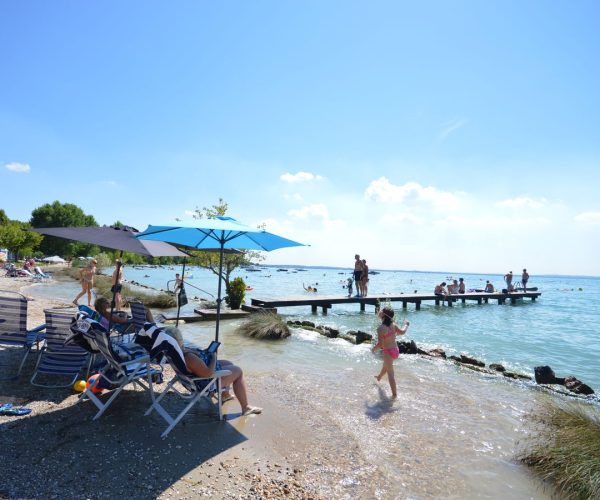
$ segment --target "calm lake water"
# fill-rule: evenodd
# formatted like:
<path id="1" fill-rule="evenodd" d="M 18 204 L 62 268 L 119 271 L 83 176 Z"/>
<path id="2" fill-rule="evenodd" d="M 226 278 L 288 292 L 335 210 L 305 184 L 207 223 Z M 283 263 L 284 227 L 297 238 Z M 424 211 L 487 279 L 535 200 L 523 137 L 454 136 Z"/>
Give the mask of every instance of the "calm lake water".
<path id="1" fill-rule="evenodd" d="M 222 322 L 222 357 L 237 361 L 254 379 L 263 378 L 278 395 L 282 405 L 292 408 L 295 414 L 313 423 L 320 439 L 310 445 L 332 459 L 307 464 L 307 472 L 329 479 L 331 497 L 395 497 L 546 498 L 548 494 L 523 466 L 514 461 L 517 442 L 528 432 L 522 417 L 547 396 L 526 384 L 471 372 L 442 361 L 403 356 L 395 363 L 399 393 L 398 401 L 390 402 L 387 382 L 376 384 L 373 377 L 379 370 L 382 358 L 372 355 L 368 345 L 354 346 L 341 339 L 327 339 L 314 332 L 296 329 L 290 338 L 280 342 L 261 342 L 242 336 L 235 331 L 241 320 Z M 532 275 L 529 286 L 538 287 L 543 295 L 535 302 L 526 300 L 515 305 L 481 304 L 455 304 L 454 308 L 424 304 L 419 312 L 411 304 L 406 312 L 394 302 L 398 320 L 409 318 L 412 324 L 406 337 L 428 347 L 443 347 L 449 353 L 468 353 L 488 363 L 499 362 L 511 369 L 531 374 L 534 366 L 548 363 L 559 376 L 574 375 L 595 389 L 600 389 L 599 344 L 596 339 L 600 322 L 600 279 L 594 278 Z M 252 289 L 246 297 L 266 298 L 305 294 L 302 284 L 317 286 L 320 294 L 347 294 L 342 287 L 351 270 L 323 268 L 298 271 L 293 266 L 279 273 L 275 267 L 261 267 L 259 272 L 239 272 Z M 372 307 L 361 313 L 358 304 L 334 306 L 327 315 L 312 314 L 309 307 L 278 309 L 288 319 L 308 319 L 319 324 L 374 332 L 378 323 Z M 383 271 L 370 277 L 370 293 L 430 292 L 435 284 L 448 279 L 449 274 L 396 271 Z M 163 289 L 179 268 L 125 268 L 126 279 Z M 206 345 L 214 335 L 214 321 L 181 325 L 185 338 L 200 345 Z M 187 278 L 190 284 L 216 295 L 217 278 L 208 271 L 192 267 Z M 79 287 L 76 282 L 38 286 L 31 293 L 72 299 Z M 502 286 L 501 276 L 463 274 L 468 288 L 482 288 L 488 278 L 498 288 Z M 303 437 L 291 435 L 291 443 L 303 441 Z M 188 286 L 188 297 L 194 297 L 193 288 Z M 198 291 L 197 296 L 211 298 Z"/>

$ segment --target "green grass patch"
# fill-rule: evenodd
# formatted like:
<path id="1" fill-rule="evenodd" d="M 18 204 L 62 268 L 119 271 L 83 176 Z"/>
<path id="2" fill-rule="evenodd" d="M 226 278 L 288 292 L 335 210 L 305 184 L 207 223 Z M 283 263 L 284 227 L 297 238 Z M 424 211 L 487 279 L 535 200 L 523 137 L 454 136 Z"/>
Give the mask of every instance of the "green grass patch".
<path id="1" fill-rule="evenodd" d="M 523 441 L 524 449 L 518 458 L 533 469 L 542 479 L 552 484 L 566 497 L 579 499 L 600 498 L 600 409 L 585 404 L 560 402 L 548 400 L 528 414 L 526 419 L 532 427 L 531 435 Z"/>
<path id="2" fill-rule="evenodd" d="M 286 322 L 278 314 L 271 312 L 266 311 L 253 313 L 236 331 L 258 339 L 280 339 L 285 338 L 291 335 L 290 330 Z"/>

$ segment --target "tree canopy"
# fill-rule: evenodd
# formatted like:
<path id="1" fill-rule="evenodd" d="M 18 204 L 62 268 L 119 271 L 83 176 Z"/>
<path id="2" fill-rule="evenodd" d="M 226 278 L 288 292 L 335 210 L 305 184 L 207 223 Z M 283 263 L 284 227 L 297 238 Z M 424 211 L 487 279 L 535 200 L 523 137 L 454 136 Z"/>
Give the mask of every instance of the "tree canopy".
<path id="1" fill-rule="evenodd" d="M 30 222 L 31 226 L 35 228 L 50 227 L 70 227 L 97 226 L 95 218 L 91 215 L 86 215 L 81 208 L 76 205 L 68 203 L 63 204 L 55 200 L 52 204 L 45 204 L 33 210 Z M 40 250 L 47 255 L 59 255 L 68 257 L 88 254 L 96 252 L 98 248 L 84 243 L 72 242 L 59 238 L 45 236 L 40 246 Z"/>

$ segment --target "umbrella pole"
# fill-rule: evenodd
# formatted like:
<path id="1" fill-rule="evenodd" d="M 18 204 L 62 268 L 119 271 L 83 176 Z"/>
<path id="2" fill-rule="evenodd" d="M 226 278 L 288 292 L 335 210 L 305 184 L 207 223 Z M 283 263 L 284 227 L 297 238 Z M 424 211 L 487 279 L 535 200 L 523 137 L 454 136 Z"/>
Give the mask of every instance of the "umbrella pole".
<path id="1" fill-rule="evenodd" d="M 181 278 L 181 285 L 179 289 L 178 289 L 176 293 L 177 303 L 177 308 L 176 327 L 178 327 L 179 322 L 180 310 L 181 306 L 180 301 L 180 296 L 182 291 L 184 287 L 185 267 L 186 267 L 186 259 L 184 256 L 183 262 Z M 176 285 L 177 287 L 177 282 Z"/>
<path id="2" fill-rule="evenodd" d="M 116 303 L 116 286 L 113 286 L 112 289 L 113 293 L 111 303 L 111 308 L 109 322 L 108 327 L 108 331 L 110 332 L 112 325 L 112 320 Z M 117 277 L 118 278 L 120 270 L 122 264 L 121 261 L 123 253 L 121 249 L 119 256 L 118 262 L 116 267 Z"/>
<path id="3" fill-rule="evenodd" d="M 221 307 L 222 279 L 223 258 L 224 252 L 224 242 L 221 242 L 220 251 L 219 274 L 218 286 L 217 305 L 216 327 L 215 334 L 215 340 L 218 341 L 219 339 L 219 333 L 220 315 Z"/>

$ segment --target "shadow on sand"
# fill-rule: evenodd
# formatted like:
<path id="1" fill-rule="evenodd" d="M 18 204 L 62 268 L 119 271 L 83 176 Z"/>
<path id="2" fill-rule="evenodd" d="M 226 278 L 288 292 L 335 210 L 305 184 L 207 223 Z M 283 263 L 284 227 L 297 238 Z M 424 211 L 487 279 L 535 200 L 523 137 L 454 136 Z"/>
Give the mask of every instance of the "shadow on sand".
<path id="1" fill-rule="evenodd" d="M 244 442 L 247 438 L 226 421 L 219 421 L 215 414 L 216 409 L 207 401 L 197 405 L 164 440 L 159 437 L 168 424 L 154 412 L 148 417 L 142 416 L 151 403 L 148 396 L 144 391 L 124 390 L 99 420 L 91 421 L 97 410 L 89 400 L 76 404 L 77 399 L 69 389 L 39 389 L 45 396 L 41 399 L 56 404 L 70 396 L 74 404 L 36 414 L 36 409 L 27 417 L 0 420 L 2 471 L 0 479 L 0 498 L 70 498 L 114 498 L 120 496 L 131 498 L 154 498 L 191 471 L 225 450 Z M 28 404 L 18 393 L 27 391 L 27 399 L 32 401 L 39 388 L 32 388 L 25 376 L 11 385 L 3 381 L 0 402 L 9 400 L 17 405 Z M 164 405 L 172 414 L 184 407 L 179 399 L 170 395 L 164 399 Z M 28 386 L 20 392 L 18 384 Z"/>

